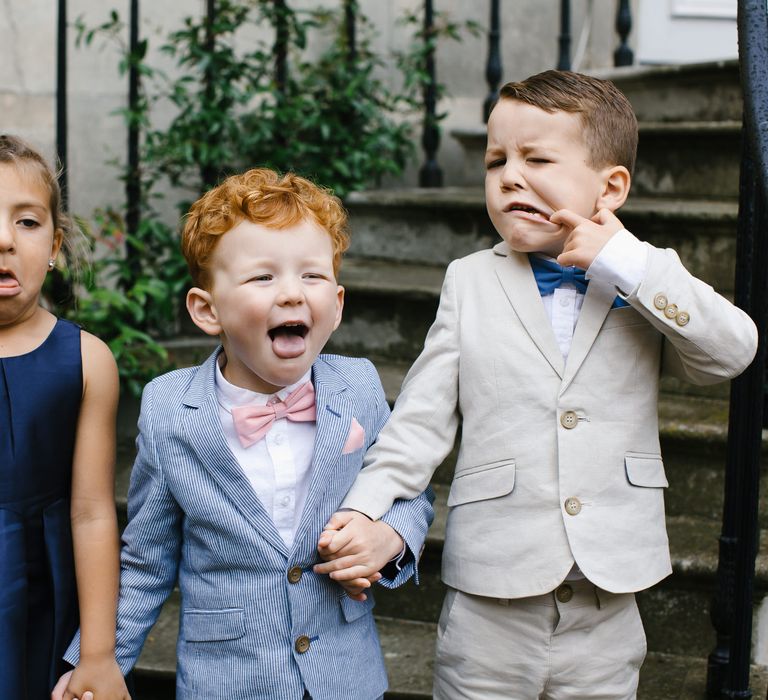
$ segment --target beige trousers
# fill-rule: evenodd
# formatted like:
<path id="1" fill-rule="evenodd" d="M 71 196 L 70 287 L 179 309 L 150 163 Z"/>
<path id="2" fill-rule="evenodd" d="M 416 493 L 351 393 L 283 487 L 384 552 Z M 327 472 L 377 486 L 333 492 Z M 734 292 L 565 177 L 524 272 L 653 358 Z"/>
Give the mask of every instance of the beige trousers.
<path id="1" fill-rule="evenodd" d="M 433 693 L 435 700 L 628 700 L 636 698 L 639 670 L 646 653 L 646 641 L 634 594 L 612 594 L 597 588 L 586 580 L 566 582 L 549 594 L 527 598 L 507 600 L 470 595 L 450 588 L 443 605 L 438 630 Z"/>

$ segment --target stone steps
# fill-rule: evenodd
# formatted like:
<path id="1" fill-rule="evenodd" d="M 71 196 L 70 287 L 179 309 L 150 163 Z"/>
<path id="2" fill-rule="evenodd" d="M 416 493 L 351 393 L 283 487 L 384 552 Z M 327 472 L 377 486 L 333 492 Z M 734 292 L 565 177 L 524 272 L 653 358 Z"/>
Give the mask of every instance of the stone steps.
<path id="1" fill-rule="evenodd" d="M 639 123 L 639 139 L 636 164 L 632 180 L 632 195 L 701 199 L 707 197 L 736 199 L 738 195 L 738 185 L 741 119 L 721 121 L 644 121 Z M 481 186 L 485 178 L 484 160 L 487 135 L 485 125 L 472 128 L 452 130 L 451 135 L 460 142 L 464 153 L 464 165 L 462 183 L 466 186 Z"/>
<path id="2" fill-rule="evenodd" d="M 638 594 L 638 603 L 646 630 L 649 651 L 705 658 L 714 645 L 714 633 L 710 623 L 709 610 L 716 582 L 719 523 L 707 519 L 687 516 L 669 516 L 667 522 L 673 569 L 672 575 L 656 586 Z M 417 590 L 405 588 L 392 591 L 380 591 L 376 593 L 379 613 L 430 622 L 437 622 L 445 588 L 439 579 L 439 564 L 443 545 L 448 487 L 439 484 L 434 486 L 436 493 L 436 519 L 431 529 L 421 564 L 421 584 Z M 755 589 L 756 611 L 768 588 L 768 556 L 760 554 L 756 566 Z M 764 530 L 762 540 L 768 539 Z"/>
<path id="3" fill-rule="evenodd" d="M 352 223 L 352 241 L 349 254 L 342 267 L 341 280 L 345 285 L 347 276 L 361 277 L 365 260 L 388 261 L 390 265 L 370 269 L 367 288 L 374 289 L 377 282 L 384 285 L 389 277 L 413 273 L 397 273 L 400 265 L 435 267 L 442 271 L 452 260 L 489 247 L 500 241 L 487 216 L 482 188 L 476 186 L 438 189 L 372 191 L 352 193 L 346 201 Z M 618 215 L 624 225 L 640 238 L 660 247 L 670 247 L 676 250 L 691 273 L 705 280 L 724 294 L 733 290 L 737 203 L 726 198 L 692 199 L 670 198 L 659 199 L 632 194 Z M 426 286 L 431 286 L 436 275 L 424 270 Z M 439 281 L 435 286 L 435 295 L 439 294 Z"/>
<path id="4" fill-rule="evenodd" d="M 634 66 L 592 71 L 595 76 L 612 80 L 628 98 L 639 121 L 740 121 L 742 114 L 742 101 L 738 60 L 730 60 L 695 64 L 660 66 Z"/>
<path id="5" fill-rule="evenodd" d="M 720 524 L 718 518 L 692 514 L 684 501 L 681 513 L 676 513 L 671 506 L 667 521 L 674 574 L 658 586 L 639 594 L 638 599 L 647 630 L 649 649 L 659 652 L 706 656 L 712 645 L 713 635 L 708 612 L 715 585 Z M 433 481 L 435 492 L 435 521 L 430 530 L 421 564 L 422 585 L 417 589 L 406 587 L 393 591 L 381 590 L 377 593 L 378 610 L 385 615 L 433 623 L 437 621 L 445 588 L 440 579 L 440 564 L 448 509 L 446 504 L 449 485 L 443 481 Z M 768 589 L 768 554 L 759 554 L 756 565 L 755 596 L 758 604 Z M 124 462 L 117 478 L 118 504 L 121 523 L 125 522 L 126 496 L 131 462 Z M 671 486 L 667 494 L 674 493 L 677 473 L 685 471 L 680 468 L 672 469 L 668 467 L 667 471 Z M 691 492 L 690 499 L 698 493 L 714 499 L 715 493 L 710 489 Z M 706 508 L 719 515 L 719 499 Z M 447 479 L 451 468 L 438 473 L 437 478 Z M 762 530 L 762 540 L 768 539 L 768 531 Z M 690 426 L 686 429 L 693 435 L 696 429 Z"/>
<path id="6" fill-rule="evenodd" d="M 672 516 L 688 515 L 719 522 L 721 512 L 726 452 L 728 404 L 726 398 L 727 384 L 715 389 L 711 387 L 701 389 L 711 395 L 694 395 L 682 393 L 689 386 L 670 380 L 663 382 L 664 391 L 659 398 L 659 423 L 662 451 L 670 487 L 666 493 L 667 513 Z M 120 421 L 121 425 L 116 488 L 119 510 L 123 518 L 130 468 L 134 455 L 134 440 L 138 413 L 138 402 L 126 398 L 121 404 Z M 410 362 L 381 361 L 374 357 L 388 399 L 393 405 Z M 177 357 L 177 361 L 189 356 L 206 357 L 213 346 L 207 338 L 201 337 L 196 345 L 193 338 L 174 342 L 175 353 L 182 347 L 187 355 Z M 455 453 L 437 470 L 433 482 L 447 485 L 452 478 Z M 768 485 L 761 487 L 761 526 L 768 529 Z"/>
<path id="7" fill-rule="evenodd" d="M 386 700 L 430 700 L 436 624 L 377 616 L 377 623 L 391 688 L 385 695 Z M 174 594 L 167 602 L 145 645 L 134 672 L 137 695 L 142 700 L 172 700 L 174 696 L 175 655 L 173 651 L 178 628 L 179 597 Z M 640 674 L 639 700 L 704 700 L 706 663 L 702 658 L 676 654 L 649 652 Z M 764 697 L 768 684 L 768 675 L 764 668 L 756 666 L 752 668 L 751 687 L 756 697 Z"/>
<path id="8" fill-rule="evenodd" d="M 629 96 L 641 124 L 640 151 L 632 194 L 618 215 L 628 229 L 657 246 L 675 248 L 690 271 L 728 296 L 733 290 L 741 104 L 737 62 L 693 66 L 615 69 L 605 73 Z M 343 323 L 330 341 L 329 351 L 370 357 L 376 362 L 390 402 L 397 396 L 405 371 L 421 349 L 425 332 L 433 320 L 445 268 L 451 260 L 494 245 L 499 239 L 486 215 L 482 186 L 483 129 L 469 129 L 473 149 L 467 151 L 466 186 L 440 189 L 381 190 L 353 193 L 347 199 L 353 241 L 339 280 L 347 289 Z M 709 606 L 715 586 L 727 429 L 727 384 L 700 389 L 665 378 L 659 407 L 661 441 L 670 488 L 666 491 L 667 519 L 674 573 L 656 587 L 637 595 L 651 650 L 642 671 L 639 699 L 703 698 L 707 656 L 715 636 L 709 621 Z M 455 458 L 452 454 L 435 474 L 436 516 L 421 563 L 422 586 L 377 592 L 380 632 L 392 687 L 386 698 L 429 699 L 435 626 L 444 590 L 439 575 L 447 508 L 445 504 Z M 178 599 L 170 600 L 142 655 L 137 672 L 137 686 L 149 689 L 145 700 L 172 697 L 173 661 Z M 757 659 L 768 664 L 765 635 L 758 621 L 768 616 L 760 601 L 768 591 L 768 556 L 760 555 L 755 572 Z M 216 344 L 210 339 L 195 335 L 168 343 L 169 351 L 181 366 L 202 361 Z M 132 446 L 122 441 L 117 486 L 119 506 L 123 520 Z M 765 698 L 768 682 L 766 667 L 754 667 L 751 690 Z M 122 435 L 131 438 L 137 407 L 124 402 Z M 763 539 L 768 531 L 768 508 L 760 507 Z M 761 506 L 768 505 L 765 487 L 761 488 Z"/>
<path id="9" fill-rule="evenodd" d="M 407 264 L 361 258 L 349 258 L 342 269 L 339 281 L 346 287 L 344 319 L 328 344 L 329 351 L 347 355 L 359 355 L 412 362 L 421 351 L 426 332 L 434 320 L 445 270 L 443 266 L 418 263 Z M 687 245 L 678 246 L 690 268 L 709 267 L 707 279 L 720 278 L 713 284 L 722 290 L 724 285 L 732 286 L 733 274 L 729 260 L 732 239 L 712 241 L 702 229 L 695 240 L 686 240 Z M 656 240 L 659 245 L 666 246 L 679 241 Z M 710 251 L 710 258 L 704 251 Z"/>

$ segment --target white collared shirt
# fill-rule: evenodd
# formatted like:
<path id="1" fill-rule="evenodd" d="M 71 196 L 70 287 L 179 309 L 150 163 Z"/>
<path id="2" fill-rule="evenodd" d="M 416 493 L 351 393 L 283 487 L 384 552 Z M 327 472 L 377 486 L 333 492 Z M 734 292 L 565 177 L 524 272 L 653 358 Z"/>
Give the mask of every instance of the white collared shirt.
<path id="1" fill-rule="evenodd" d="M 596 278 L 612 284 L 624 293 L 629 294 L 640 284 L 643 278 L 647 261 L 647 248 L 624 228 L 614 235 L 604 246 L 586 272 L 586 279 Z M 585 297 L 574 285 L 566 283 L 549 294 L 541 297 L 548 317 L 551 323 L 558 345 L 566 361 L 570 350 L 574 332 Z"/>
<path id="2" fill-rule="evenodd" d="M 291 547 L 304 507 L 309 486 L 316 433 L 316 422 L 294 422 L 284 418 L 276 420 L 265 437 L 247 448 L 242 447 L 236 432 L 231 414 L 231 408 L 249 404 L 265 405 L 273 395 L 259 393 L 233 385 L 225 379 L 217 362 L 215 377 L 216 392 L 223 432 L 229 447 L 287 547 Z M 281 400 L 298 387 L 310 380 L 311 369 L 296 383 L 285 387 L 275 394 Z"/>

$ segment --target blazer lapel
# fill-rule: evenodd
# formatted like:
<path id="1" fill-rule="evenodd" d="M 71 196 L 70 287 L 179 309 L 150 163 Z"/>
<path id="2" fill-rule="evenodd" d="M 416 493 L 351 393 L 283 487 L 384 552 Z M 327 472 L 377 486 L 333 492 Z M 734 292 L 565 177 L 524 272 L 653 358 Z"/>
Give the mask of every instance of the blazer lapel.
<path id="1" fill-rule="evenodd" d="M 215 390 L 215 364 L 222 348 L 218 348 L 198 370 L 184 398 L 184 402 L 191 410 L 185 424 L 186 437 L 197 454 L 199 462 L 208 472 L 247 521 L 273 546 L 284 555 L 288 554 L 287 548 L 244 473 L 231 452 L 222 433 Z"/>
<path id="2" fill-rule="evenodd" d="M 561 388 L 561 392 L 565 390 L 573 379 L 586 358 L 616 297 L 616 287 L 591 278 L 588 285 L 583 305 L 575 328 Z"/>
<path id="3" fill-rule="evenodd" d="M 512 251 L 504 241 L 496 245 L 493 250 L 496 255 L 494 260 L 496 274 L 507 297 L 520 321 L 534 343 L 559 377 L 563 377 L 564 361 L 545 310 L 526 254 Z"/>
<path id="4" fill-rule="evenodd" d="M 351 424 L 353 416 L 352 403 L 346 395 L 346 386 L 340 377 L 330 370 L 321 359 L 313 364 L 313 382 L 316 398 L 317 426 L 311 479 L 304 507 L 296 533 L 294 544 L 300 543 L 311 526 L 329 489 L 338 494 L 338 503 L 350 484 L 340 481 L 341 476 L 335 473 Z"/>

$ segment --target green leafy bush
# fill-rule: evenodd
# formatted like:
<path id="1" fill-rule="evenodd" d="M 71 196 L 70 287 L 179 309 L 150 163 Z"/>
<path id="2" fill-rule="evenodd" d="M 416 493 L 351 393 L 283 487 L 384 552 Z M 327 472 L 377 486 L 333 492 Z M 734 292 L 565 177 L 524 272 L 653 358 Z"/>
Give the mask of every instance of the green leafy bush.
<path id="1" fill-rule="evenodd" d="M 464 27 L 476 31 L 475 25 L 458 26 L 439 15 L 435 30 L 426 37 L 416 13 L 406 14 L 401 21 L 413 38 L 407 51 L 388 57 L 402 76 L 400 89 L 390 89 L 381 77 L 386 61 L 371 49 L 373 30 L 366 18 L 357 10 L 355 50 L 349 46 L 343 7 L 298 12 L 271 0 L 217 0 L 215 17 L 186 17 L 180 29 L 170 32 L 160 50 L 175 61 L 176 76 L 172 78 L 147 62 L 149 44 L 145 38 L 133 52 L 120 40 L 125 28 L 116 10 L 101 26 L 89 27 L 81 17 L 77 22 L 78 45 L 91 45 L 97 37 L 117 44 L 121 53 L 120 70 L 122 76 L 135 67 L 141 79 L 138 103 L 120 112 L 126 124 L 142 130 L 139 173 L 122 172 L 124 181 L 133 177 L 139 192 L 139 210 L 133 218 L 124 211 L 99 211 L 89 244 L 96 261 L 70 315 L 109 344 L 117 358 L 123 385 L 136 394 L 147 379 L 168 367 L 168 355 L 159 341 L 175 332 L 187 276 L 175 229 L 162 222 L 155 208 L 160 184 L 168 183 L 189 193 L 175 204 L 182 215 L 194 199 L 229 173 L 259 166 L 300 173 L 344 196 L 349 192 L 378 184 L 384 175 L 398 176 L 414 155 L 414 127 L 421 118 L 422 92 L 428 78 L 423 69 L 424 59 L 439 37 L 458 39 Z M 285 69 L 279 68 L 273 39 L 242 49 L 241 31 L 253 25 L 270 28 L 269 36 L 283 38 Z M 169 126 L 157 127 L 151 122 L 156 106 L 172 106 Z M 306 50 L 309 36 L 322 49 L 309 57 Z"/>

